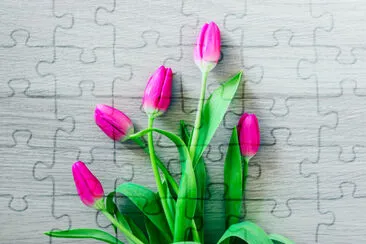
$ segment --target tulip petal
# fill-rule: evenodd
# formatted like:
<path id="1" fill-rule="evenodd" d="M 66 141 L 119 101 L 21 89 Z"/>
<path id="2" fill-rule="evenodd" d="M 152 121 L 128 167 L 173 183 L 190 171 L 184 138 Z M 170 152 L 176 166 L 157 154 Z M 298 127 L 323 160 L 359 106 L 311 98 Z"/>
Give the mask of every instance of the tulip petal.
<path id="1" fill-rule="evenodd" d="M 133 134 L 133 124 L 129 117 L 122 112 L 114 108 L 107 105 L 100 104 L 96 106 L 94 115 L 96 123 L 105 134 L 114 140 L 120 141 L 132 132 Z"/>
<path id="2" fill-rule="evenodd" d="M 220 57 L 220 46 L 221 44 L 220 31 L 218 27 L 214 22 L 210 22 L 210 23 L 206 32 L 202 49 L 202 56 L 203 60 L 217 63 Z"/>
<path id="3" fill-rule="evenodd" d="M 238 129 L 239 135 L 240 147 L 242 155 L 246 157 L 250 157 L 254 156 L 257 152 L 259 148 L 260 142 L 260 131 L 258 121 L 255 115 L 253 114 L 248 114 L 244 113 L 240 119 L 238 125 Z"/>
<path id="4" fill-rule="evenodd" d="M 163 84 L 165 77 L 166 70 L 164 66 L 160 66 L 154 73 L 150 78 L 147 85 L 145 89 L 143 101 L 144 104 L 149 105 L 152 107 L 157 107 L 161 94 L 161 92 Z"/>
<path id="5" fill-rule="evenodd" d="M 170 103 L 172 84 L 172 70 L 169 68 L 165 68 L 164 66 L 160 66 L 149 79 L 146 87 L 144 93 L 143 101 L 143 106 L 144 110 L 149 116 L 153 116 L 155 117 L 160 115 L 166 111 Z"/>
<path id="6" fill-rule="evenodd" d="M 201 70 L 203 72 L 208 72 L 214 68 L 218 62 L 220 58 L 221 37 L 219 27 L 213 22 L 208 23 L 204 24 L 198 37 L 194 51 L 194 60 L 196 64 Z"/>
<path id="7" fill-rule="evenodd" d="M 74 163 L 72 167 L 72 171 L 76 188 L 81 200 L 85 205 L 90 206 L 94 205 L 95 201 L 103 197 L 104 193 L 104 192 L 103 188 L 98 179 L 94 176 L 83 162 L 79 161 L 75 163 Z"/>
<path id="8" fill-rule="evenodd" d="M 202 27 L 199 35 L 197 39 L 196 46 L 194 52 L 194 56 L 195 60 L 201 60 L 203 56 L 202 51 L 204 43 L 205 35 L 205 34 L 207 30 L 209 25 L 206 22 Z"/>
<path id="9" fill-rule="evenodd" d="M 168 67 L 166 71 L 164 83 L 161 92 L 161 94 L 158 106 L 157 107 L 159 110 L 166 111 L 168 108 L 170 104 L 171 99 L 172 87 L 172 75 L 173 77 L 172 70 L 169 68 Z"/>

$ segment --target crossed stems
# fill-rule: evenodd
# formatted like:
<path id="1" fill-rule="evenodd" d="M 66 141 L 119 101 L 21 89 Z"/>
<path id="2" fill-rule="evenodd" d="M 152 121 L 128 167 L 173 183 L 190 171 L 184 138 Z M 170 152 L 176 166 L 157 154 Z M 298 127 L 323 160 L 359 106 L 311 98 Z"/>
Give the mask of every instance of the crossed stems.
<path id="1" fill-rule="evenodd" d="M 167 198 L 161 179 L 158 167 L 162 170 L 164 175 L 169 175 L 169 173 L 165 167 L 157 157 L 156 157 L 154 148 L 153 139 L 153 133 L 152 131 L 148 133 L 148 151 L 152 165 L 153 172 L 155 177 L 159 195 L 162 202 L 163 209 L 167 218 L 168 224 L 172 233 L 174 233 L 174 221 L 173 216 L 168 206 Z M 193 131 L 192 138 L 189 150 L 192 161 L 195 157 L 195 155 L 199 134 L 200 126 L 201 128 L 202 111 L 205 99 L 206 86 L 208 73 L 207 71 L 202 72 L 201 92 L 196 115 L 195 123 Z M 200 239 L 195 222 L 192 219 L 192 232 L 194 241 L 200 242 Z M 178 186 L 174 179 L 168 176 L 166 180 L 171 184 L 171 185 L 176 194 L 178 193 Z M 154 117 L 150 116 L 148 122 L 148 130 L 153 128 Z M 141 145 L 141 141 L 134 140 L 139 144 Z"/>
<path id="2" fill-rule="evenodd" d="M 169 208 L 168 205 L 166 193 L 164 189 L 161 177 L 159 172 L 159 168 L 165 176 L 171 175 L 164 165 L 156 155 L 155 152 L 153 138 L 153 131 L 148 132 L 148 150 L 145 146 L 145 143 L 139 138 L 132 138 L 139 146 L 143 147 L 146 153 L 149 153 L 153 171 L 157 186 L 159 195 L 161 200 L 164 212 L 167 219 L 168 225 L 173 235 L 174 232 L 174 219 L 172 213 Z M 204 104 L 205 98 L 206 87 L 208 72 L 202 72 L 202 77 L 201 90 L 200 97 L 197 109 L 196 117 L 190 146 L 189 151 L 191 159 L 194 159 L 198 140 L 199 136 L 199 132 L 201 125 L 202 113 L 202 109 Z M 131 240 L 138 244 L 143 243 L 122 225 L 111 215 L 107 211 L 103 210 L 102 211 L 104 214 L 112 223 L 114 225 Z M 171 177 L 165 177 L 174 192 L 178 195 L 179 188 L 175 180 Z M 192 220 L 192 225 L 193 229 L 192 232 L 194 241 L 200 242 L 200 238 L 194 220 Z M 148 120 L 148 129 L 153 129 L 154 116 L 150 116 Z"/>

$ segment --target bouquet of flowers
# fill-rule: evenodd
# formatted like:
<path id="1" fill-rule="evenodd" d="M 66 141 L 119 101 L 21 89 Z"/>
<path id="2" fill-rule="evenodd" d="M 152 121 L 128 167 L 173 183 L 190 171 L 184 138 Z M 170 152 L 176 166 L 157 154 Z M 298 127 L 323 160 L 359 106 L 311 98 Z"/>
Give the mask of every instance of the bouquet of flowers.
<path id="1" fill-rule="evenodd" d="M 122 112 L 107 105 L 97 105 L 95 111 L 95 122 L 105 134 L 114 140 L 122 143 L 127 140 L 131 140 L 141 147 L 149 156 L 157 187 L 157 193 L 143 186 L 129 182 L 121 184 L 112 192 L 106 195 L 100 182 L 92 173 L 83 162 L 79 161 L 73 164 L 72 171 L 77 191 L 82 202 L 86 205 L 102 212 L 113 225 L 116 232 L 120 231 L 125 237 L 129 243 L 140 244 L 153 243 L 204 243 L 204 230 L 203 226 L 205 195 L 207 181 L 206 166 L 202 155 L 222 120 L 235 94 L 241 80 L 242 72 L 238 73 L 221 84 L 206 100 L 205 97 L 208 74 L 216 65 L 220 57 L 220 51 L 221 41 L 219 28 L 213 21 L 202 26 L 194 51 L 194 60 L 202 74 L 201 92 L 198 104 L 195 123 L 191 132 L 184 121 L 180 122 L 179 135 L 154 127 L 154 121 L 166 111 L 170 104 L 172 89 L 172 70 L 163 66 L 159 67 L 149 79 L 145 89 L 142 104 L 148 118 L 148 127 L 135 133 L 133 122 Z M 249 160 L 257 153 L 260 142 L 260 134 L 258 121 L 255 115 L 244 113 L 241 117 L 237 126 L 233 128 L 224 164 L 225 198 L 225 218 L 226 230 L 217 243 L 249 243 L 288 244 L 293 242 L 279 234 L 268 234 L 251 221 L 242 221 L 241 216 L 244 195 L 245 191 Z M 154 150 L 153 133 L 158 133 L 166 137 L 175 144 L 178 151 L 181 168 L 181 176 L 179 185 Z M 73 238 L 90 238 L 114 244 L 124 243 L 109 233 L 96 229 L 73 229 L 61 231 L 51 231 L 44 234 L 54 237 Z M 119 194 L 125 196 L 140 210 L 144 217 L 144 226 L 137 225 L 134 219 L 120 211 L 116 203 L 116 198 Z"/>

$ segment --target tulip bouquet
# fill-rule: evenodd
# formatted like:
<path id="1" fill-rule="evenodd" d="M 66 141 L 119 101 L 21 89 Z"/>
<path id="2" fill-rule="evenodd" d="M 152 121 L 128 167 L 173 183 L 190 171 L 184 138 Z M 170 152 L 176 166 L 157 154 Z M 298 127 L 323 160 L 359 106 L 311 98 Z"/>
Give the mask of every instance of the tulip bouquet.
<path id="1" fill-rule="evenodd" d="M 103 213 L 112 224 L 116 232 L 120 231 L 125 237 L 129 243 L 141 244 L 148 243 L 156 244 L 173 243 L 204 243 L 204 230 L 203 225 L 205 196 L 207 181 L 206 166 L 202 155 L 222 120 L 240 83 L 242 71 L 225 81 L 205 100 L 207 78 L 209 73 L 216 65 L 220 57 L 220 31 L 216 23 L 212 22 L 203 26 L 197 40 L 194 52 L 194 61 L 200 69 L 202 74 L 201 92 L 193 130 L 190 131 L 184 121 L 180 122 L 178 135 L 155 127 L 153 122 L 169 108 L 172 90 L 172 70 L 163 66 L 159 67 L 149 79 L 143 97 L 142 104 L 148 118 L 148 127 L 135 133 L 133 123 L 124 113 L 112 107 L 105 105 L 97 105 L 95 111 L 95 122 L 106 135 L 116 141 L 122 142 L 130 140 L 137 144 L 149 155 L 157 189 L 157 193 L 143 186 L 129 182 L 121 184 L 111 193 L 105 194 L 100 181 L 92 174 L 84 163 L 80 161 L 73 163 L 72 171 L 77 191 L 83 203 Z M 260 142 L 260 135 L 258 121 L 255 115 L 244 113 L 238 123 L 237 127 L 233 128 L 224 164 L 224 179 L 226 187 L 225 196 L 226 230 L 217 243 L 294 243 L 279 234 L 268 234 L 251 221 L 241 221 L 244 192 L 245 192 L 249 160 L 257 153 Z M 178 183 L 155 152 L 153 137 L 153 133 L 157 133 L 168 138 L 177 148 L 181 166 L 181 177 Z M 98 229 L 72 229 L 70 230 L 45 232 L 48 236 L 68 238 L 91 238 L 110 243 L 124 243 L 113 235 Z M 140 226 L 128 215 L 120 211 L 116 200 L 119 195 L 126 197 L 140 210 L 144 217 L 144 225 Z"/>

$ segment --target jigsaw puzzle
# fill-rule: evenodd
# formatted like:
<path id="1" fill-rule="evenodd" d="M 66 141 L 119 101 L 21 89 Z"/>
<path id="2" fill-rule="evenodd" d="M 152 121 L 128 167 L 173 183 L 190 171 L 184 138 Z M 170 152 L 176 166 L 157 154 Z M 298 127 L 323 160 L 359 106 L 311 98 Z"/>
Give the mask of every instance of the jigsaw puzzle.
<path id="1" fill-rule="evenodd" d="M 209 182 L 206 194 L 205 243 L 214 243 L 223 233 L 225 226 L 223 210 L 226 189 L 222 173 L 231 131 L 244 111 L 257 114 L 261 129 L 262 144 L 259 152 L 250 163 L 245 208 L 241 217 L 254 221 L 268 232 L 280 232 L 298 243 L 366 243 L 366 222 L 364 210 L 366 206 L 366 115 L 366 56 L 365 1 L 300 0 L 296 1 L 242 0 L 178 0 L 174 1 L 68 0 L 1 0 L 0 5 L 0 243 L 76 243 L 73 239 L 56 239 L 43 235 L 44 231 L 87 227 L 104 229 L 113 234 L 113 228 L 101 214 L 82 205 L 76 193 L 71 173 L 71 165 L 81 158 L 103 182 L 105 190 L 111 191 L 122 182 L 135 182 L 156 190 L 151 164 L 142 149 L 131 143 L 121 144 L 113 142 L 100 132 L 92 119 L 95 105 L 101 102 L 125 111 L 139 130 L 147 126 L 147 120 L 141 109 L 141 100 L 148 75 L 162 63 L 174 70 L 172 103 L 164 119 L 156 121 L 156 126 L 177 133 L 181 118 L 192 126 L 200 87 L 200 72 L 193 62 L 193 45 L 200 25 L 213 19 L 219 26 L 222 34 L 221 60 L 208 79 L 209 94 L 227 77 L 240 69 L 244 71 L 243 81 L 219 129 L 204 154 L 207 165 Z M 174 176 L 180 178 L 180 164 L 176 157 L 176 148 L 166 139 L 156 135 L 156 150 Z M 126 211 L 134 211 L 133 206 L 123 205 Z M 83 243 L 97 243 L 86 239 Z"/>

